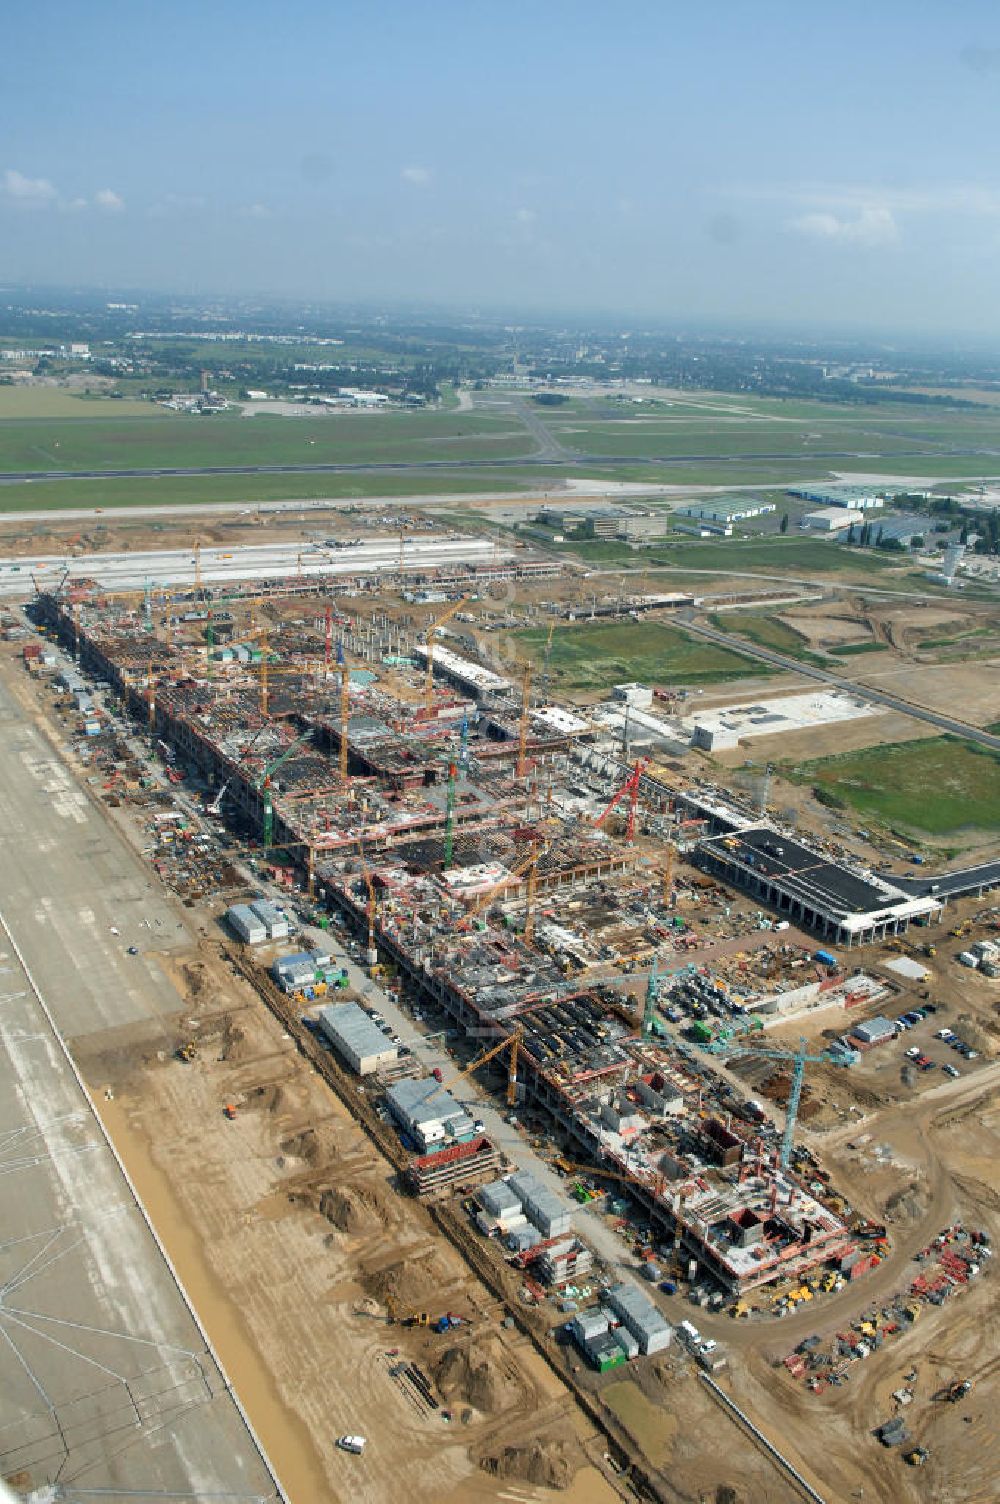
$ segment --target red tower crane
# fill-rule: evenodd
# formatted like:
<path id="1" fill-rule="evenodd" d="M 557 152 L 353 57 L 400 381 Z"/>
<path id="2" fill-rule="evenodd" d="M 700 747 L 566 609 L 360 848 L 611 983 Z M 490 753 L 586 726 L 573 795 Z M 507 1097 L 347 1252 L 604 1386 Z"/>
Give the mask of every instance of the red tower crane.
<path id="1" fill-rule="evenodd" d="M 629 845 L 633 844 L 639 788 L 643 774 L 651 759 L 646 758 L 637 760 L 628 778 L 617 791 L 607 806 L 594 822 L 597 827 L 601 826 L 606 818 L 624 797 L 628 797 L 629 807 L 626 830 L 626 840 Z"/>

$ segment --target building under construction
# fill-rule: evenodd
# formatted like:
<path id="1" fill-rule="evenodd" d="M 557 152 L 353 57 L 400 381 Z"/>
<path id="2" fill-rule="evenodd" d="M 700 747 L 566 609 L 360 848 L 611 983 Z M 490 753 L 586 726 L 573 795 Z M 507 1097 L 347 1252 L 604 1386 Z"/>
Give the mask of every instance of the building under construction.
<path id="1" fill-rule="evenodd" d="M 447 687 L 424 698 L 420 714 L 375 682 L 353 683 L 346 664 L 331 661 L 329 633 L 300 636 L 296 661 L 276 663 L 267 647 L 256 664 L 241 658 L 219 664 L 201 632 L 188 642 L 158 639 L 141 609 L 41 596 L 37 611 L 91 673 L 106 681 L 141 726 L 209 790 L 206 807 L 231 819 L 265 849 L 285 849 L 319 901 L 340 910 L 366 939 L 371 958 L 393 966 L 407 994 L 438 1010 L 474 1054 L 486 1050 L 507 1074 L 508 1100 L 540 1110 L 580 1161 L 621 1184 L 659 1237 L 671 1241 L 731 1294 L 848 1254 L 852 1242 L 844 1222 L 777 1162 L 777 1144 L 760 1125 L 735 1119 L 718 1097 L 729 1140 L 722 1161 L 699 1129 L 703 1104 L 722 1084 L 667 1039 L 653 1039 L 611 991 L 588 978 L 587 957 L 571 966 L 564 922 L 571 902 L 608 890 L 628 890 L 638 911 L 651 911 L 658 903 L 633 838 L 646 769 L 635 763 L 596 824 L 556 813 L 543 791 L 543 774 L 564 778 L 568 735 L 532 734 L 525 692 L 514 738 L 469 737 L 472 701 L 456 700 L 454 674 L 439 672 Z M 412 1171 L 422 1191 L 445 1187 L 468 1172 L 469 1152 L 436 1163 L 429 1144 Z M 660 784 L 649 807 L 679 817 L 675 798 Z M 622 838 L 611 837 L 606 828 L 611 810 L 622 816 Z M 492 1166 L 489 1142 L 475 1152 Z"/>

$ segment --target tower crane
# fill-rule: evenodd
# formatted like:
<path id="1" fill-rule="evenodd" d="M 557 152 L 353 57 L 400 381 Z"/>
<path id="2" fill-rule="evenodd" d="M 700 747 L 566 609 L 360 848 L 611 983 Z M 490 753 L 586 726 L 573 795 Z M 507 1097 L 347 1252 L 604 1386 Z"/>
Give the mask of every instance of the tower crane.
<path id="1" fill-rule="evenodd" d="M 267 765 L 260 774 L 255 786 L 257 790 L 263 792 L 264 813 L 263 828 L 263 843 L 266 848 L 273 844 L 273 806 L 270 792 L 272 775 L 300 746 L 311 738 L 313 732 L 309 729 L 288 745 L 279 756 Z"/>
<path id="2" fill-rule="evenodd" d="M 517 883 L 522 876 L 537 863 L 546 848 L 540 839 L 536 839 L 531 852 L 517 862 L 495 883 L 478 896 L 472 904 L 469 911 L 473 916 L 482 913 L 494 898 L 504 889 Z"/>
<path id="3" fill-rule="evenodd" d="M 367 921 L 367 947 L 370 965 L 376 950 L 375 933 L 376 898 L 373 878 L 364 854 L 363 846 L 359 840 L 358 845 L 358 851 L 363 877 L 367 891 L 366 917 Z"/>
<path id="4" fill-rule="evenodd" d="M 346 788 L 348 783 L 349 748 L 348 743 L 348 732 L 350 713 L 350 672 L 344 653 L 343 640 L 337 642 L 337 661 L 341 677 L 339 715 L 339 773 L 342 786 Z"/>
<path id="5" fill-rule="evenodd" d="M 827 1063 L 844 1064 L 832 1051 L 824 1051 L 818 1054 L 807 1054 L 807 1041 L 801 1036 L 799 1048 L 795 1051 L 775 1049 L 753 1050 L 752 1054 L 755 1058 L 759 1056 L 792 1063 L 792 1080 L 788 1104 L 785 1110 L 785 1125 L 779 1153 L 779 1165 L 783 1171 L 787 1171 L 790 1165 L 794 1141 L 794 1135 L 803 1086 L 806 1063 Z"/>
<path id="6" fill-rule="evenodd" d="M 457 770 L 456 766 L 453 762 L 449 764 L 444 845 L 443 870 L 451 868 L 453 858 L 454 828 L 454 817 L 456 794 Z"/>
<path id="7" fill-rule="evenodd" d="M 628 796 L 629 806 L 626 830 L 626 840 L 628 845 L 632 845 L 634 840 L 635 823 L 639 789 L 642 777 L 651 760 L 647 757 L 636 761 L 628 778 L 617 791 L 607 806 L 595 820 L 594 825 L 599 828 L 607 817 L 624 797 Z"/>
<path id="8" fill-rule="evenodd" d="M 428 627 L 425 632 L 426 658 L 425 693 L 425 708 L 430 711 L 433 705 L 433 658 L 435 633 L 457 612 L 468 597 L 463 595 L 456 600 L 450 603 L 446 610 L 437 617 Z"/>
<path id="9" fill-rule="evenodd" d="M 648 1039 L 653 1036 L 660 981 L 657 957 L 654 955 L 647 981 L 642 1018 L 641 1032 L 644 1039 Z"/>
<path id="10" fill-rule="evenodd" d="M 453 1077 L 436 1085 L 424 1101 L 429 1101 L 440 1092 L 452 1086 L 509 1048 L 507 1091 L 507 1105 L 513 1107 L 517 1103 L 517 1063 L 524 1035 L 523 1029 L 518 1025 L 512 1033 L 484 1051 Z"/>

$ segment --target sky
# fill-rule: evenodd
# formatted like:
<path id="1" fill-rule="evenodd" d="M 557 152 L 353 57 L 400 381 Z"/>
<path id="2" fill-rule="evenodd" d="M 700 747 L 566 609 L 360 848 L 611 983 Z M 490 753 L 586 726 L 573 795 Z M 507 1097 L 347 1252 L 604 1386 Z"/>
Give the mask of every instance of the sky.
<path id="1" fill-rule="evenodd" d="M 365 0 L 170 0 L 37 0 L 4 7 L 0 61 L 0 283 L 73 285 L 505 310 L 514 315 L 618 316 L 695 328 L 698 324 L 1000 337 L 1000 6 L 975 0 L 754 0 L 634 0 L 617 8 L 604 0 Z"/>

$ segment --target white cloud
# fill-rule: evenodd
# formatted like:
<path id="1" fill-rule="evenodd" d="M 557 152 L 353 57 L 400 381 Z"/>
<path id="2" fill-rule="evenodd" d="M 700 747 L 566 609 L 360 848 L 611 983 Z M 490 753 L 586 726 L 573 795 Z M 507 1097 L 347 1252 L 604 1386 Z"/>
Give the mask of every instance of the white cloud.
<path id="1" fill-rule="evenodd" d="M 898 227 L 892 213 L 887 207 L 865 207 L 852 217 L 839 217 L 828 210 L 808 213 L 788 221 L 787 229 L 813 239 L 870 246 L 888 245 L 898 239 Z"/>
<path id="2" fill-rule="evenodd" d="M 261 220 L 271 218 L 271 211 L 267 205 L 258 201 L 242 207 L 239 213 L 245 218 Z"/>
<path id="3" fill-rule="evenodd" d="M 533 225 L 537 219 L 537 215 L 535 211 L 525 207 L 521 207 L 516 210 L 514 217 L 517 223 L 523 225 Z"/>
<path id="4" fill-rule="evenodd" d="M 32 207 L 47 206 L 55 202 L 58 196 L 56 189 L 50 181 L 44 178 L 31 178 L 14 169 L 7 168 L 0 182 L 0 190 L 5 198 L 20 205 Z"/>
<path id="5" fill-rule="evenodd" d="M 424 167 L 415 165 L 404 167 L 401 171 L 400 176 L 406 182 L 412 185 L 420 187 L 428 185 L 432 177 L 430 170 Z"/>
<path id="6" fill-rule="evenodd" d="M 124 200 L 120 195 L 110 188 L 105 188 L 97 191 L 94 199 L 95 205 L 105 211 L 115 213 L 123 211 L 125 206 Z"/>

